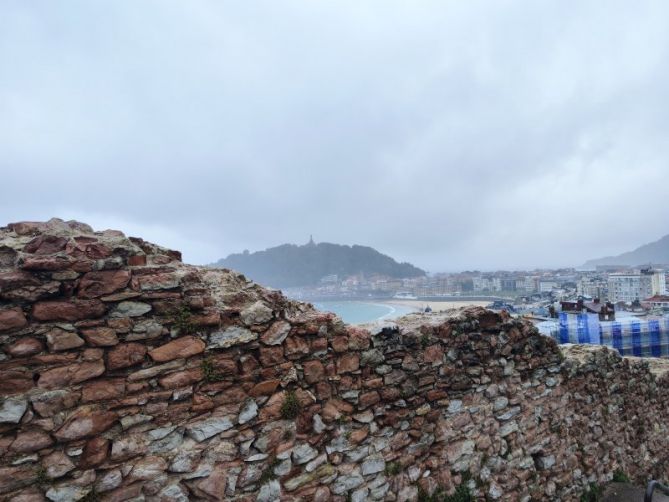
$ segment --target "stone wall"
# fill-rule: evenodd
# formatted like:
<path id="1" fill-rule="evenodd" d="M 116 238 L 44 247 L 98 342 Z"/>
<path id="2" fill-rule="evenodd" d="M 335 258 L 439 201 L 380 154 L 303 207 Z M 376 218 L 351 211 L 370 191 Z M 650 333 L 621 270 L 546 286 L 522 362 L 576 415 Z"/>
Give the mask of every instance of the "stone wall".
<path id="1" fill-rule="evenodd" d="M 646 362 L 625 360 L 603 347 L 572 347 L 562 350 L 525 323 L 481 309 L 406 318 L 402 323 L 368 330 L 347 326 L 330 314 L 324 314 L 253 284 L 234 272 L 182 265 L 179 254 L 114 231 L 94 232 L 85 224 L 52 220 L 46 223 L 17 223 L 0 230 L 0 498 L 17 501 L 341 500 L 416 500 L 420 495 L 467 489 L 481 500 L 577 500 L 587 484 L 606 482 L 618 469 L 638 481 L 668 475 L 667 387 L 661 362 L 650 371 Z"/>

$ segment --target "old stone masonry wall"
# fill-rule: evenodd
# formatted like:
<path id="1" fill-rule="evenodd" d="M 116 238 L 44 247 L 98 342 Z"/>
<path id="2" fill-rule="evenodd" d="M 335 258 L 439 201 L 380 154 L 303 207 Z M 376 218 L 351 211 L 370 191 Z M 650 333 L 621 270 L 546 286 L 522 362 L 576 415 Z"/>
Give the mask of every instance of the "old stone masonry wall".
<path id="1" fill-rule="evenodd" d="M 587 484 L 606 482 L 618 469 L 639 482 L 650 476 L 667 479 L 669 444 L 667 379 L 651 373 L 646 362 L 625 360 L 603 347 L 572 347 L 562 353 L 552 340 L 538 334 L 530 325 L 477 308 L 444 315 L 410 316 L 398 325 L 370 331 L 344 325 L 340 320 L 251 283 L 238 273 L 183 265 L 179 254 L 115 231 L 95 232 L 85 224 L 52 220 L 46 223 L 16 223 L 0 229 L 0 499 L 18 501 L 334 500 L 415 500 L 428 494 L 468 490 L 481 500 L 577 500 Z"/>

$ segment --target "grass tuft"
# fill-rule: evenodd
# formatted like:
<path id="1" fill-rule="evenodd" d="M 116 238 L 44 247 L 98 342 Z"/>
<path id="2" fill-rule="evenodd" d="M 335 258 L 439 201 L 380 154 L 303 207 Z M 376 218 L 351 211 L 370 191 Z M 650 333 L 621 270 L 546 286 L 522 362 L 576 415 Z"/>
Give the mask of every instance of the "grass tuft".
<path id="1" fill-rule="evenodd" d="M 295 419 L 299 415 L 300 411 L 300 404 L 297 398 L 295 391 L 287 391 L 285 395 L 284 400 L 280 409 L 280 414 L 283 419 Z"/>

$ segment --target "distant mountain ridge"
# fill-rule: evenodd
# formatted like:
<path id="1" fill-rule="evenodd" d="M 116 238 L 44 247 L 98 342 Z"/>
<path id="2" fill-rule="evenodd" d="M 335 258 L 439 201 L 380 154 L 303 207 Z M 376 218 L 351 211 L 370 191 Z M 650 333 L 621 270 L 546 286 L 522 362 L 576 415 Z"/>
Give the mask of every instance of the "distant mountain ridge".
<path id="1" fill-rule="evenodd" d="M 355 245 L 351 246 L 328 243 L 315 244 L 312 240 L 309 244 L 303 245 L 285 244 L 262 251 L 231 254 L 227 257 L 216 262 L 213 266 L 232 269 L 240 272 L 259 284 L 276 288 L 298 287 L 315 285 L 325 276 L 336 274 L 341 278 L 360 273 L 368 276 L 377 274 L 395 278 L 404 278 L 424 276 L 424 271 L 408 263 L 400 263 L 370 247 Z"/>
<path id="2" fill-rule="evenodd" d="M 667 235 L 654 242 L 643 245 L 632 251 L 615 256 L 611 256 L 598 259 L 590 260 L 585 263 L 584 268 L 593 268 L 597 266 L 606 266 L 619 265 L 634 266 L 650 264 L 669 264 L 669 235 Z"/>

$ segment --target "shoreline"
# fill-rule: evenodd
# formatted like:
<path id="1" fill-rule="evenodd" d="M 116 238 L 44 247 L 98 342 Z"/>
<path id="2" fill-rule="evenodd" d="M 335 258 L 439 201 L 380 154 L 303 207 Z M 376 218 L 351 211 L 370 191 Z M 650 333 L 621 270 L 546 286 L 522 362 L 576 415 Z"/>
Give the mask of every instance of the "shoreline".
<path id="1" fill-rule="evenodd" d="M 410 308 L 417 312 L 423 312 L 426 306 L 430 306 L 433 312 L 438 312 L 455 308 L 459 308 L 469 306 L 486 306 L 491 302 L 485 301 L 470 301 L 466 300 L 458 301 L 434 301 L 434 302 L 422 300 L 404 300 L 394 299 L 396 300 L 377 301 L 376 303 L 391 306 L 398 306 Z"/>

